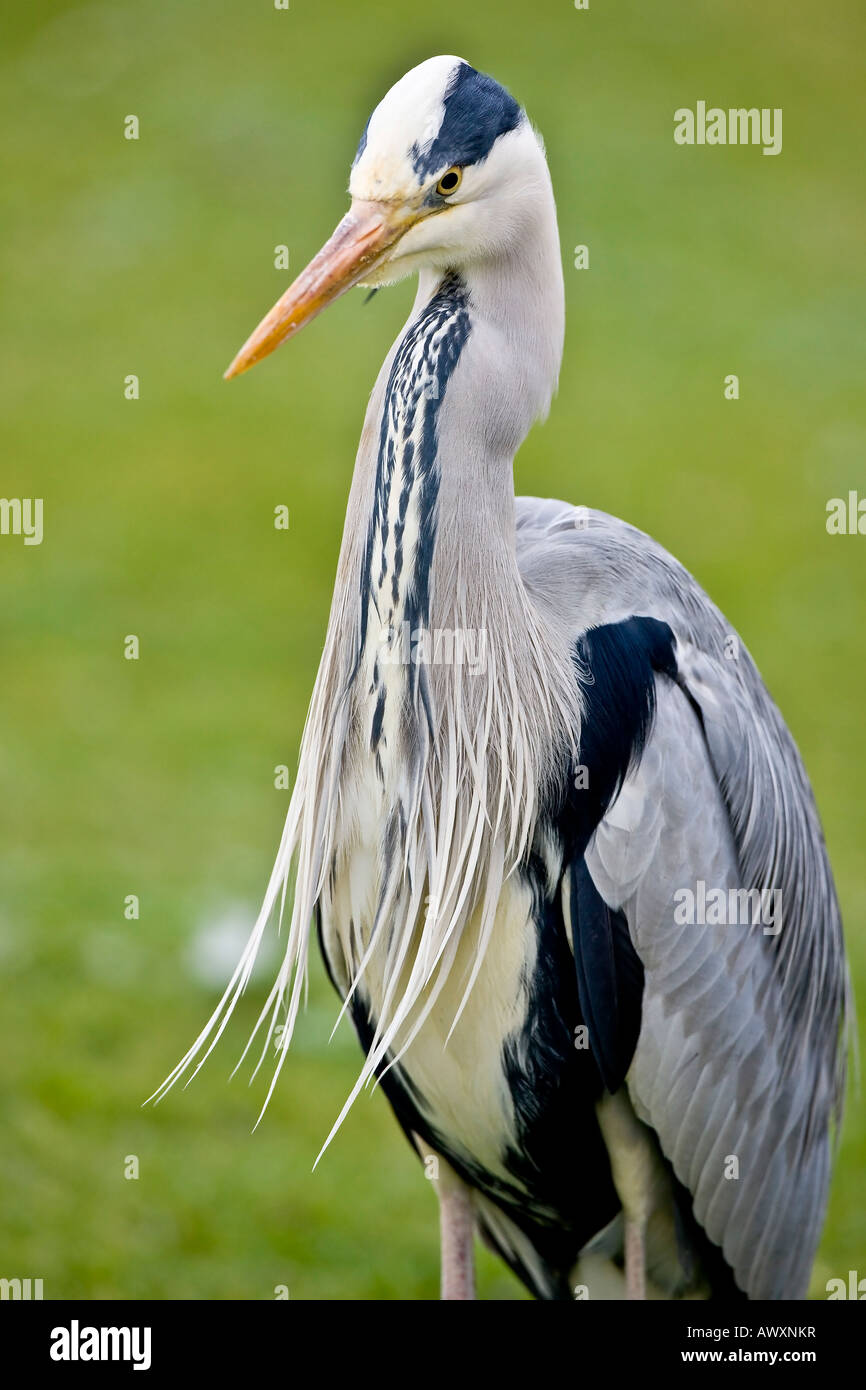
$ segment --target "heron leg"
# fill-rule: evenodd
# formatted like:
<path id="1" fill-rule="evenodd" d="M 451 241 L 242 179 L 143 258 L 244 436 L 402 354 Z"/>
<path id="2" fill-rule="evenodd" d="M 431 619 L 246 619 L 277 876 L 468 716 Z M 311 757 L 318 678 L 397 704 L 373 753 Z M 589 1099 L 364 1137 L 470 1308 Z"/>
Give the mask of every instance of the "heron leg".
<path id="1" fill-rule="evenodd" d="M 646 1233 L 649 1220 L 663 1196 L 667 1179 L 659 1158 L 652 1133 L 635 1115 L 626 1091 L 624 1087 L 614 1094 L 603 1097 L 596 1107 L 599 1124 L 609 1155 L 613 1180 L 622 1205 L 626 1299 L 643 1301 L 647 1296 L 646 1261 Z"/>
<path id="2" fill-rule="evenodd" d="M 644 1228 L 642 1224 L 626 1215 L 624 1223 L 624 1245 L 626 1298 L 630 1300 L 644 1300 L 646 1295 Z"/>
<path id="3" fill-rule="evenodd" d="M 443 1158 L 428 1148 L 415 1134 L 414 1139 L 424 1161 L 426 1174 L 432 1182 L 439 1202 L 441 1267 L 441 1301 L 463 1301 L 476 1299 L 474 1249 L 475 1217 L 470 1189 Z"/>
<path id="4" fill-rule="evenodd" d="M 441 1297 L 443 1301 L 475 1299 L 474 1237 L 474 1215 L 469 1188 L 449 1169 L 450 1178 L 457 1185 L 444 1185 L 441 1175 L 437 1189 L 440 1206 L 441 1283 Z"/>

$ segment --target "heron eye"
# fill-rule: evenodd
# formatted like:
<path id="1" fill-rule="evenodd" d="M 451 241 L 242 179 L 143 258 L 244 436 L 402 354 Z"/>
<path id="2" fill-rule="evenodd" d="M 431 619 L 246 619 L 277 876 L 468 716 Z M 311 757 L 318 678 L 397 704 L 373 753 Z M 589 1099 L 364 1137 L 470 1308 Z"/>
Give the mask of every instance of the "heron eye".
<path id="1" fill-rule="evenodd" d="M 455 192 L 459 187 L 462 180 L 462 169 L 458 166 L 454 166 L 443 174 L 436 186 L 436 192 L 443 196 L 447 196 Z"/>

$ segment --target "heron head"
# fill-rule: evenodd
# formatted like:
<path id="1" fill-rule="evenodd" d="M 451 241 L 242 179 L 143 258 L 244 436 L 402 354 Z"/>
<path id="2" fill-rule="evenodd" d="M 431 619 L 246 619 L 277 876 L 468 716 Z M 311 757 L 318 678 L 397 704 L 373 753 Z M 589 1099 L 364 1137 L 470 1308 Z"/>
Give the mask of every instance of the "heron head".
<path id="1" fill-rule="evenodd" d="M 457 57 L 440 55 L 411 70 L 392 87 L 370 116 L 352 166 L 349 188 L 352 205 L 328 241 L 262 321 L 226 371 L 226 378 L 238 375 L 270 353 L 340 295 L 355 285 L 375 286 L 394 282 L 419 269 L 460 269 L 503 253 L 526 229 L 540 198 L 549 197 L 549 181 L 541 143 L 521 108 L 504 88 Z"/>

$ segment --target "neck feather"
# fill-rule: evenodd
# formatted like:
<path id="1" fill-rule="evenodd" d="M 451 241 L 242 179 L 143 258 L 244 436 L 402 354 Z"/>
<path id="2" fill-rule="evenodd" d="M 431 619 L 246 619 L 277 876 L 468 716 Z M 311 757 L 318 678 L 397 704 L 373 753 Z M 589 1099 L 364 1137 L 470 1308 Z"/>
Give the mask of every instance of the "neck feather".
<path id="1" fill-rule="evenodd" d="M 468 998 L 490 940 L 504 877 L 530 854 L 540 815 L 556 799 L 580 738 L 581 701 L 569 644 L 533 606 L 520 575 L 516 546 L 512 468 L 515 451 L 555 390 L 563 337 L 563 289 L 555 216 L 545 167 L 531 224 L 497 260 L 459 270 L 423 273 L 410 319 L 383 366 L 369 403 L 352 483 L 326 641 L 302 742 L 300 762 L 280 847 L 258 920 L 235 976 L 204 1031 L 168 1081 L 170 1085 L 222 1031 L 250 976 L 267 924 L 294 874 L 294 890 L 285 956 L 259 1021 L 270 1038 L 278 1018 L 285 1018 L 268 1099 L 286 1055 L 303 994 L 311 918 L 327 904 L 353 853 L 373 851 L 379 879 L 368 919 L 343 924 L 364 955 L 359 961 L 348 942 L 349 993 L 365 986 L 365 969 L 378 951 L 384 999 L 364 1068 L 342 1114 L 387 1055 L 403 1054 L 458 963 L 458 947 L 467 935 L 473 964 L 457 1016 Z M 436 629 L 451 643 L 450 658 L 436 660 Z M 428 645 L 416 646 L 413 629 L 427 632 Z M 454 660 L 456 637 L 464 659 Z"/>

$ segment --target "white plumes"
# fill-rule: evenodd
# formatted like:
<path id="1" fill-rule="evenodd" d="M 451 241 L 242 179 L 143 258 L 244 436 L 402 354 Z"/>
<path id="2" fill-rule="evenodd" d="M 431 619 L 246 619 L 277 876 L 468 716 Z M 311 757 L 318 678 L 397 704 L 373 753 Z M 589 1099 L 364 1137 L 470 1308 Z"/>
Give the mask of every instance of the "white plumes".
<path id="1" fill-rule="evenodd" d="M 469 599 L 461 581 L 448 619 L 455 632 L 481 626 L 488 633 L 485 669 L 473 674 L 463 665 L 419 666 L 416 701 L 406 709 L 401 745 L 383 753 L 377 833 L 380 838 L 375 906 L 367 921 L 336 923 L 347 965 L 344 1009 L 358 989 L 376 1000 L 375 1034 L 356 1084 L 327 1139 L 328 1144 L 363 1085 L 404 1055 L 449 983 L 458 990 L 452 1030 L 464 1010 L 489 945 L 504 881 L 531 849 L 540 805 L 556 794 L 579 740 L 580 696 L 571 657 L 542 624 L 526 597 L 514 562 L 509 573 L 490 573 Z M 256 1072 L 280 1023 L 275 1066 L 262 1114 L 282 1068 L 298 1014 L 306 976 L 310 928 L 315 910 L 334 911 L 330 880 L 348 872 L 364 833 L 355 810 L 357 786 L 370 778 L 365 663 L 356 661 L 357 645 L 345 642 L 352 590 L 337 588 L 325 647 L 302 742 L 298 773 L 278 854 L 260 913 L 226 991 L 195 1043 L 155 1094 L 159 1098 L 188 1071 L 194 1076 L 221 1036 L 249 980 L 267 925 L 277 909 L 280 923 L 289 880 L 294 874 L 294 891 L 284 958 L 242 1058 L 265 1023 L 266 1033 Z M 462 963 L 458 980 L 452 980 L 462 935 L 473 930 L 468 971 Z"/>
<path id="2" fill-rule="evenodd" d="M 456 631 L 481 621 L 490 637 L 484 674 L 472 676 L 459 666 L 420 669 L 433 719 L 428 724 L 419 699 L 407 716 L 403 745 L 385 761 L 380 827 L 397 824 L 404 828 L 399 847 L 385 846 L 376 906 L 363 937 L 363 954 L 356 954 L 356 941 L 345 920 L 333 923 L 346 957 L 345 1002 L 359 989 L 374 1006 L 375 1032 L 358 1080 L 325 1145 L 332 1137 L 361 1088 L 378 1073 L 400 1062 L 449 985 L 448 998 L 459 1000 L 450 1027 L 456 1026 L 482 966 L 506 877 L 525 858 L 532 845 L 539 805 L 555 794 L 580 735 L 579 689 L 569 655 L 558 650 L 525 599 L 516 572 L 505 583 L 492 576 L 468 611 L 464 598 L 448 616 Z M 344 777 L 347 788 L 365 777 L 362 739 L 347 755 Z M 335 874 L 339 877 L 357 847 L 349 833 L 336 849 Z M 466 932 L 471 932 L 468 971 L 457 959 Z M 340 911 L 326 894 L 324 913 L 335 916 Z"/>

